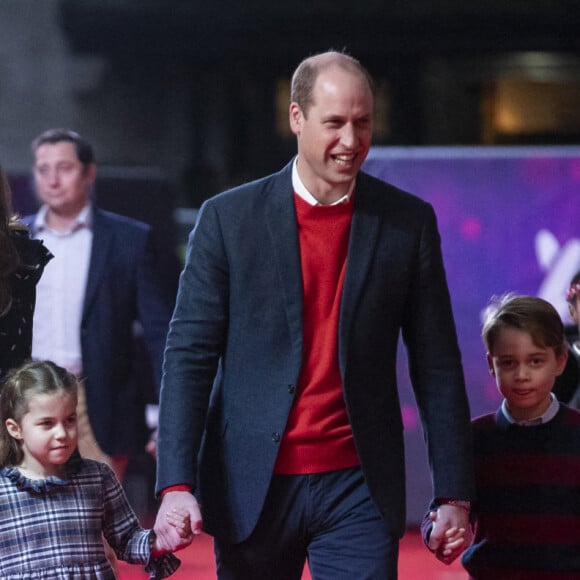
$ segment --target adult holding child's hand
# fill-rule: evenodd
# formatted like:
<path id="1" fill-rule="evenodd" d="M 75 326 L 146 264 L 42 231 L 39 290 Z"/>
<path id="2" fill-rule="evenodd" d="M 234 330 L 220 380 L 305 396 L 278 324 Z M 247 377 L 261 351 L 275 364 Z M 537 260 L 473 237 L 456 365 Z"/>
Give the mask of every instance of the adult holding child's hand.
<path id="1" fill-rule="evenodd" d="M 180 550 L 190 545 L 196 535 L 202 534 L 202 519 L 200 507 L 193 495 L 187 491 L 169 491 L 164 493 L 162 502 L 158 512 L 154 530 L 161 546 L 171 552 Z"/>
<path id="2" fill-rule="evenodd" d="M 443 504 L 435 511 L 430 511 L 429 518 L 432 523 L 432 529 L 427 544 L 430 550 L 434 552 L 437 558 L 446 564 L 451 564 L 465 549 L 470 544 L 472 537 L 472 533 L 469 524 L 469 511 L 463 507 L 449 504 Z"/>

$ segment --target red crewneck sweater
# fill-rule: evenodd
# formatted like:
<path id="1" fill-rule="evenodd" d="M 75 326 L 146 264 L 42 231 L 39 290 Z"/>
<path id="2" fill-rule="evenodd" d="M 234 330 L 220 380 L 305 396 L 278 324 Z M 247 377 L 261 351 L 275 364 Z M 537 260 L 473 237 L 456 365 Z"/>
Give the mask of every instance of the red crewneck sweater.
<path id="1" fill-rule="evenodd" d="M 316 473 L 351 467 L 359 464 L 344 400 L 338 361 L 338 320 L 347 256 L 353 201 L 330 206 L 312 206 L 295 194 L 303 284 L 303 361 L 295 399 L 282 440 L 275 468 L 276 474 L 297 474 Z"/>

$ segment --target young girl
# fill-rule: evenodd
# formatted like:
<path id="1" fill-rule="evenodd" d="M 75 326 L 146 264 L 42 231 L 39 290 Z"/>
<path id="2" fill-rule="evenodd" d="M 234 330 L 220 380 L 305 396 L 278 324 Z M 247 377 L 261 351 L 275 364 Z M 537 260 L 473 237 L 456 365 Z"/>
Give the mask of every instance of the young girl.
<path id="1" fill-rule="evenodd" d="M 152 530 L 142 529 L 117 479 L 109 467 L 96 461 L 81 458 L 77 450 L 77 380 L 72 374 L 51 362 L 28 362 L 8 374 L 0 398 L 0 576 L 3 580 L 31 578 L 56 579 L 74 578 L 112 580 L 116 577 L 105 555 L 102 537 L 106 538 L 120 560 L 144 564 L 152 579 L 163 578 L 173 573 L 181 563 L 176 557 L 164 550 Z M 168 515 L 168 520 L 186 534 L 188 524 L 178 513 Z"/>

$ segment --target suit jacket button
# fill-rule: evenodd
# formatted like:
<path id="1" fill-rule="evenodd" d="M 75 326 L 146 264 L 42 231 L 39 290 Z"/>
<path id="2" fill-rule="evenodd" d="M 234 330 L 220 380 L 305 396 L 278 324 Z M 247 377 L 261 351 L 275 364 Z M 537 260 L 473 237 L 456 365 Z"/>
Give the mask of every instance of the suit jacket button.
<path id="1" fill-rule="evenodd" d="M 272 435 L 272 440 L 274 443 L 278 443 L 280 440 L 280 434 L 276 432 L 275 431 Z"/>
<path id="2" fill-rule="evenodd" d="M 291 384 L 289 385 L 288 386 L 288 390 L 289 394 L 294 394 L 295 392 L 295 385 Z"/>

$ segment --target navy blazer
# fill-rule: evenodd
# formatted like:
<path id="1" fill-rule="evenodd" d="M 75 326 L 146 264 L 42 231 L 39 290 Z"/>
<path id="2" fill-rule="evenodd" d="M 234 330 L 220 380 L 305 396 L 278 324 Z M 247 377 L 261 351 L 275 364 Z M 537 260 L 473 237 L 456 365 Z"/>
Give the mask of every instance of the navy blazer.
<path id="1" fill-rule="evenodd" d="M 225 541 L 242 542 L 254 529 L 268 490 L 279 445 L 292 404 L 302 362 L 302 280 L 290 163 L 281 172 L 223 193 L 205 202 L 190 237 L 185 268 L 181 276 L 176 307 L 167 342 L 161 395 L 157 492 L 174 484 L 190 483 L 202 504 L 205 530 Z M 410 373 L 427 442 L 436 497 L 473 498 L 473 485 L 469 409 L 434 212 L 428 203 L 361 172 L 357 179 L 346 270 L 339 320 L 339 361 L 345 400 L 362 468 L 373 499 L 384 516 L 390 534 L 401 537 L 405 528 L 405 473 L 402 420 L 396 378 L 396 351 L 401 331 L 408 351 Z"/>
<path id="2" fill-rule="evenodd" d="M 159 274 L 149 226 L 139 221 L 93 207 L 93 241 L 80 331 L 83 369 L 89 418 L 97 441 L 105 452 L 114 455 L 133 453 L 142 448 L 146 440 L 144 413 L 145 396 L 142 381 L 138 377 L 135 335 L 135 321 L 139 321 L 143 331 L 143 337 L 149 353 L 156 386 L 160 384 L 163 354 L 173 302 Z M 34 215 L 24 219 L 34 236 Z"/>

